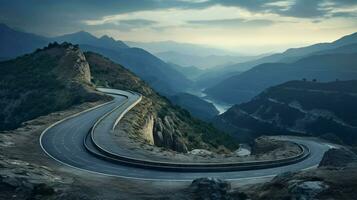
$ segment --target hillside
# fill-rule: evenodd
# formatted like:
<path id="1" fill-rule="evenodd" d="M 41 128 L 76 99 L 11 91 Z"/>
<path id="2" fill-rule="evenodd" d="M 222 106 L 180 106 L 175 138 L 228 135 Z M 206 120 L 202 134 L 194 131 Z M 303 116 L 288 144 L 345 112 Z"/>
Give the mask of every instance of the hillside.
<path id="1" fill-rule="evenodd" d="M 47 38 L 28 33 L 24 33 L 19 31 L 16 31 L 10 28 L 4 24 L 0 24 L 0 57 L 9 58 L 13 58 L 23 54 L 32 52 L 33 51 L 38 48 L 42 47 L 48 44 L 48 42 Z"/>
<path id="2" fill-rule="evenodd" d="M 206 89 L 205 93 L 214 98 L 230 103 L 236 104 L 248 101 L 253 97 L 261 92 L 268 87 L 292 80 L 299 80 L 306 79 L 310 80 L 315 79 L 320 82 L 332 81 L 337 79 L 342 80 L 350 80 L 357 79 L 357 53 L 352 53 L 350 54 L 331 54 L 315 55 L 304 58 L 296 62 L 288 64 L 284 63 L 270 63 L 259 65 L 243 73 L 231 77 L 210 88 Z"/>
<path id="3" fill-rule="evenodd" d="M 7 130 L 17 128 L 22 122 L 60 110 L 66 109 L 73 105 L 88 101 L 97 101 L 101 99 L 108 99 L 108 98 L 94 92 L 94 89 L 90 82 L 91 75 L 89 66 L 78 47 L 64 43 L 63 45 L 51 44 L 43 49 L 27 55 L 11 60 L 0 62 L 0 108 L 2 111 L 0 114 L 0 130 Z"/>
<path id="4" fill-rule="evenodd" d="M 174 104 L 180 106 L 185 109 L 189 111 L 191 115 L 199 119 L 207 121 L 219 114 L 218 110 L 215 107 L 212 103 L 209 103 L 202 99 L 194 95 L 193 95 L 186 93 L 179 93 L 179 94 L 169 97 L 170 101 Z"/>
<path id="5" fill-rule="evenodd" d="M 120 64 L 128 69 L 134 73 L 149 84 L 153 88 L 160 93 L 164 95 L 171 95 L 189 88 L 192 82 L 179 72 L 172 68 L 169 64 L 165 63 L 142 49 L 136 48 L 129 48 L 118 51 L 83 44 L 79 46 L 85 51 L 89 51 L 98 53 L 107 57 L 115 62 Z"/>
<path id="6" fill-rule="evenodd" d="M 90 66 L 93 79 L 92 80 L 95 85 L 140 92 L 143 96 L 143 100 L 126 115 L 123 120 L 130 125 L 126 128 L 126 133 L 145 138 L 148 134 L 153 136 L 155 145 L 164 147 L 178 151 L 186 151 L 191 149 L 200 148 L 208 149 L 213 151 L 217 151 L 225 147 L 232 150 L 238 148 L 238 143 L 232 139 L 229 135 L 219 131 L 212 126 L 206 123 L 191 117 L 187 111 L 171 104 L 166 98 L 161 96 L 148 86 L 145 82 L 141 80 L 132 73 L 123 67 L 98 54 L 89 52 L 84 54 Z"/>
<path id="7" fill-rule="evenodd" d="M 99 38 L 97 38 L 89 33 L 81 31 L 76 33 L 66 35 L 55 38 L 52 40 L 59 41 L 65 41 L 80 45 L 81 50 L 95 52 L 105 56 L 117 63 L 121 64 L 145 81 L 158 92 L 166 95 L 173 94 L 186 89 L 193 84 L 186 77 L 166 63 L 143 49 L 137 48 L 131 48 L 122 42 L 113 39 L 106 36 Z"/>
<path id="8" fill-rule="evenodd" d="M 357 135 L 355 134 L 357 130 L 357 99 L 357 81 L 338 81 L 326 83 L 322 83 L 306 81 L 292 81 L 267 89 L 249 102 L 236 105 L 215 119 L 215 126 L 225 128 L 232 133 L 239 135 L 241 134 L 246 137 L 255 137 L 264 134 L 270 135 L 275 134 L 297 134 L 319 136 L 337 142 L 341 142 L 351 145 L 357 145 Z"/>

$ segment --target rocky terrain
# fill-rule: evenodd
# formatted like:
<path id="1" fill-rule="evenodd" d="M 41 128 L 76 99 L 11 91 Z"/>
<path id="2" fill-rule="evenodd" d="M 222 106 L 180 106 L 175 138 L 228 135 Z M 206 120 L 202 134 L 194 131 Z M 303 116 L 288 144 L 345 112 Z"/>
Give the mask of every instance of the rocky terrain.
<path id="1" fill-rule="evenodd" d="M 339 149 L 331 149 L 325 153 L 323 160 L 318 168 L 294 173 L 293 172 L 280 174 L 270 181 L 263 183 L 235 187 L 233 183 L 213 178 L 203 178 L 194 180 L 187 188 L 183 189 L 168 199 L 176 200 L 177 199 L 196 199 L 203 200 L 207 199 L 222 200 L 273 200 L 337 200 L 356 199 L 357 196 L 355 192 L 357 176 L 356 177 L 357 167 L 357 156 L 349 150 L 344 147 Z"/>
<path id="2" fill-rule="evenodd" d="M 215 125 L 236 135 L 240 138 L 248 140 L 255 137 L 263 134 L 267 135 L 274 134 L 293 134 L 318 136 L 334 142 L 352 145 L 356 145 L 357 139 L 355 133 L 357 129 L 357 108 L 355 103 L 357 100 L 356 81 L 337 81 L 326 83 L 322 83 L 310 81 L 291 81 L 286 83 L 270 88 L 260 94 L 250 101 L 234 106 L 225 113 L 215 119 Z"/>
<path id="3" fill-rule="evenodd" d="M 356 174 L 357 170 L 356 154 L 347 149 L 342 148 L 340 149 L 332 149 L 325 153 L 325 155 L 319 167 L 319 168 L 296 173 L 292 173 L 282 174 L 273 179 L 272 181 L 264 184 L 252 187 L 246 190 L 251 199 L 263 200 L 274 199 L 278 200 L 293 199 L 332 199 L 336 200 L 355 199 L 357 198 L 355 191 L 357 180 Z"/>

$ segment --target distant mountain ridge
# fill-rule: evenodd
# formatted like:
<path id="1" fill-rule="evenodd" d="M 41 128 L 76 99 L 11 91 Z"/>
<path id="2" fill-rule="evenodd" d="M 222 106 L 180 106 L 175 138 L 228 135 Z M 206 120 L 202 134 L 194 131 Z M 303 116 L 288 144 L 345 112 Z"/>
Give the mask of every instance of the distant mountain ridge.
<path id="1" fill-rule="evenodd" d="M 29 33 L 25 33 L 13 30 L 6 25 L 4 24 L 0 24 L 0 57 L 9 58 L 13 58 L 24 54 L 29 53 L 38 48 L 41 48 L 47 45 L 49 40 L 47 38 L 33 34 Z"/>
<path id="2" fill-rule="evenodd" d="M 315 79 L 326 82 L 338 79 L 343 80 L 352 80 L 357 79 L 357 53 L 353 53 L 349 54 L 345 53 L 329 54 L 315 55 L 303 58 L 293 63 L 268 63 L 259 65 L 245 72 L 222 81 L 214 86 L 205 90 L 205 93 L 214 98 L 227 102 L 235 104 L 248 101 L 253 97 L 267 88 L 290 80 L 299 80 L 306 79 L 310 80 Z"/>
<path id="3" fill-rule="evenodd" d="M 1 44 L 0 49 L 0 57 L 4 57 L 4 59 L 10 59 L 30 52 L 47 45 L 48 43 L 53 41 L 62 42 L 66 41 L 75 44 L 79 44 L 84 49 L 100 53 L 121 64 L 138 75 L 150 84 L 159 92 L 166 95 L 171 95 L 182 91 L 192 85 L 191 81 L 168 64 L 143 49 L 128 47 L 124 42 L 105 36 L 98 38 L 87 32 L 82 31 L 53 38 L 47 38 L 33 34 L 16 31 L 5 25 L 0 25 L 0 40 Z"/>
<path id="4" fill-rule="evenodd" d="M 292 63 L 297 61 L 300 59 L 317 54 L 323 54 L 331 50 L 341 48 L 344 46 L 349 45 L 357 44 L 357 32 L 352 34 L 345 36 L 330 43 L 320 43 L 304 47 L 298 48 L 293 48 L 289 49 L 282 53 L 273 54 L 268 56 L 263 57 L 252 61 L 245 62 L 224 66 L 220 68 L 215 68 L 206 72 L 202 77 L 198 79 L 198 83 L 202 88 L 206 83 L 213 82 L 217 84 L 219 83 L 215 80 L 222 80 L 218 76 L 231 76 L 235 75 L 240 72 L 249 70 L 256 66 L 266 63 Z"/>

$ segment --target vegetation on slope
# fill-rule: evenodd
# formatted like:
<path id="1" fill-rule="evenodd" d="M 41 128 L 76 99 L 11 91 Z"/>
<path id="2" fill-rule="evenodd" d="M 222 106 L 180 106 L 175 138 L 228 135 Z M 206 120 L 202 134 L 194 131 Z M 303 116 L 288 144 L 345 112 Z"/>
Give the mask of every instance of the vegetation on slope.
<path id="1" fill-rule="evenodd" d="M 78 47 L 67 44 L 60 45 L 56 44 L 51 44 L 47 47 L 30 54 L 22 56 L 12 60 L 0 62 L 0 111 L 0 130 L 16 129 L 22 122 L 56 111 L 68 108 L 72 105 L 81 103 L 85 101 L 96 101 L 103 98 L 101 95 L 91 92 L 92 87 L 88 79 L 90 76 L 89 67 Z"/>
<path id="2" fill-rule="evenodd" d="M 236 105 L 215 120 L 216 125 L 220 127 L 226 127 L 239 135 L 239 132 L 243 132 L 242 129 L 250 131 L 250 135 L 257 136 L 263 134 L 284 134 L 288 133 L 301 134 L 305 134 L 323 137 L 337 142 L 341 142 L 352 145 L 357 145 L 357 139 L 356 133 L 357 129 L 357 87 L 356 89 L 357 81 L 338 81 L 326 83 L 311 82 L 305 81 L 291 81 L 268 89 L 249 102 Z"/>

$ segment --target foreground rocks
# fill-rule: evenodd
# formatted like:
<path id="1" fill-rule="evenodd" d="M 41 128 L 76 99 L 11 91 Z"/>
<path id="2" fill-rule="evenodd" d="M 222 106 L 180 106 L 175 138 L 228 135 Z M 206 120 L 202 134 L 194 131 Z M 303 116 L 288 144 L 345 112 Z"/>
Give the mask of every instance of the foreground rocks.
<path id="1" fill-rule="evenodd" d="M 346 148 L 340 148 L 338 149 L 331 149 L 326 152 L 322 160 L 319 165 L 319 167 L 345 167 L 351 164 L 355 164 L 357 161 L 357 155 L 351 151 Z"/>
<path id="2" fill-rule="evenodd" d="M 247 196 L 243 193 L 236 190 L 232 190 L 231 185 L 230 183 L 219 179 L 213 178 L 198 178 L 200 179 L 195 179 L 190 185 L 188 188 L 183 191 L 180 192 L 179 195 L 174 196 L 169 199 L 175 200 L 179 200 L 177 199 L 184 200 L 192 200 L 190 199 L 197 200 L 243 200 L 247 199 Z"/>
<path id="3" fill-rule="evenodd" d="M 319 199 L 338 200 L 357 199 L 357 194 L 355 191 L 357 187 L 357 174 L 356 155 L 347 149 L 342 148 L 340 149 L 331 149 L 327 152 L 325 154 L 320 164 L 319 168 L 310 170 L 293 173 L 285 173 L 276 177 L 271 181 L 264 184 L 252 186 L 248 189 L 246 191 L 249 197 L 253 200 L 312 200 Z"/>

